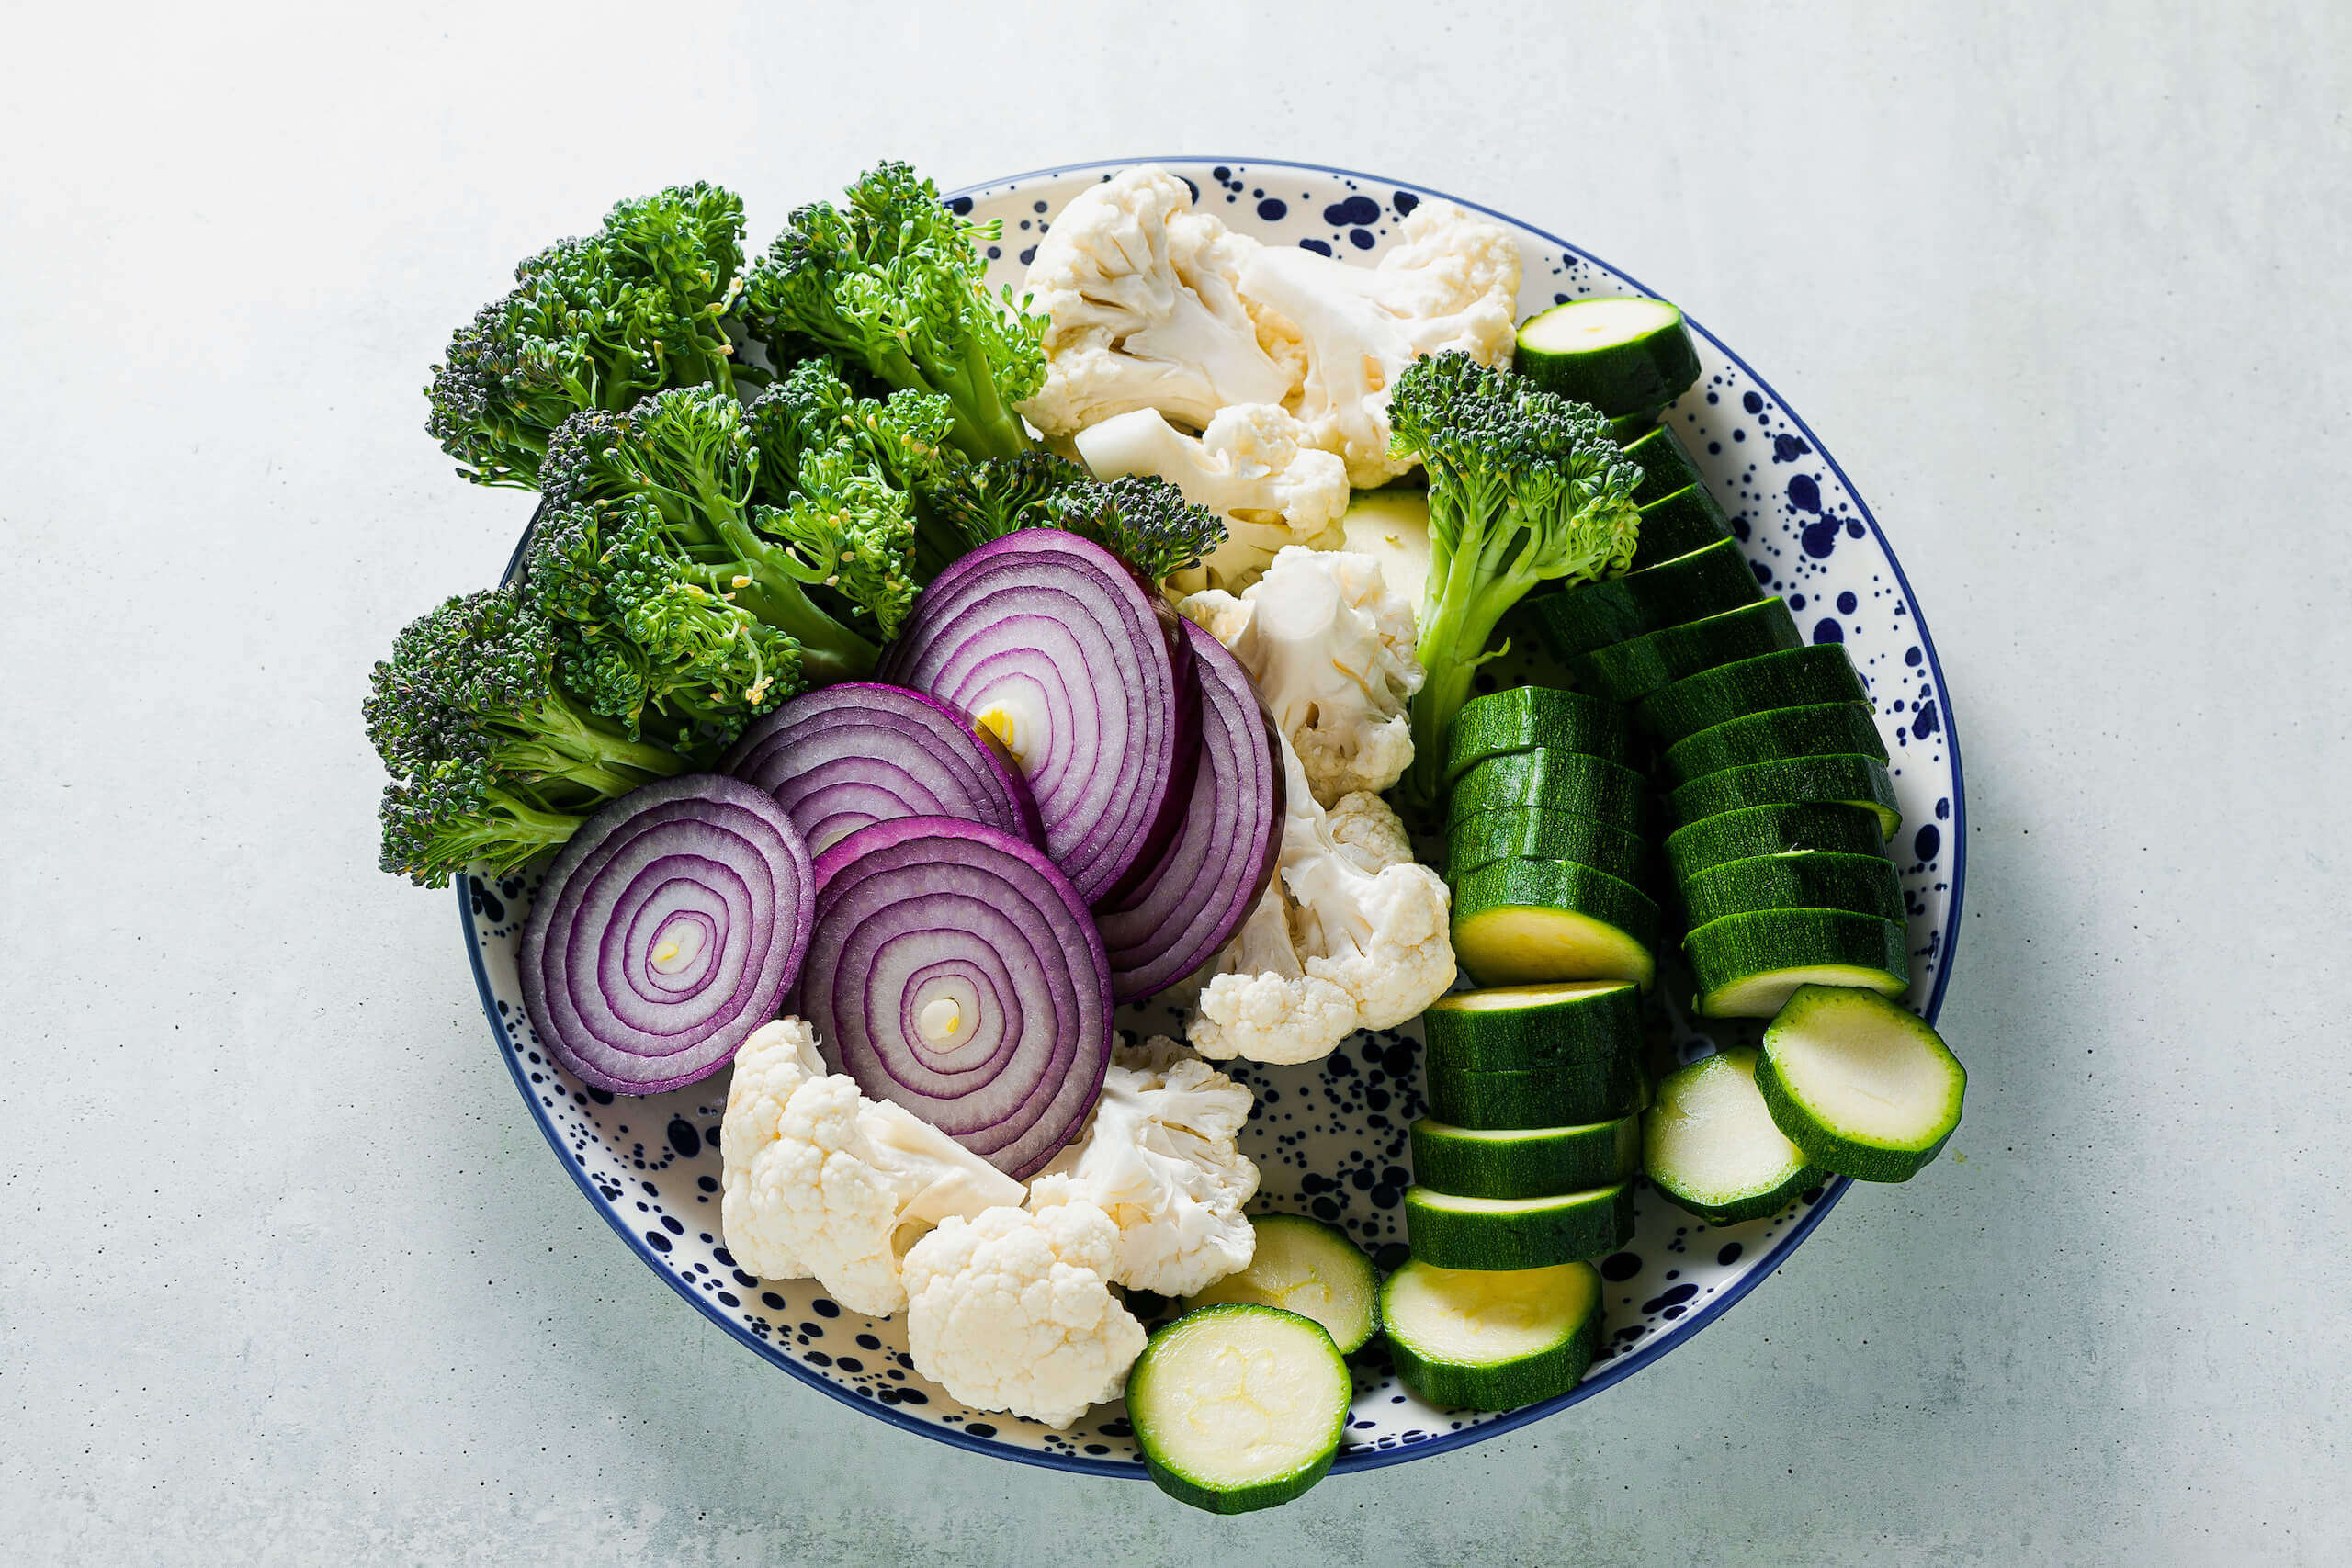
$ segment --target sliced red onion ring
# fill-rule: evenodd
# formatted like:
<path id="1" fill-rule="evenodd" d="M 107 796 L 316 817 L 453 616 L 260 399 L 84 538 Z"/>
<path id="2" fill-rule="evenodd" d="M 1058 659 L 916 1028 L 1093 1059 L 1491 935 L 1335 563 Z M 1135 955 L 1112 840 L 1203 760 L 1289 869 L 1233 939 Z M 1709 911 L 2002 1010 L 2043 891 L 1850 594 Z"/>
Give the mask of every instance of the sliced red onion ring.
<path id="1" fill-rule="evenodd" d="M 877 822 L 839 841 L 815 861 L 817 892 L 808 960 L 791 1004 L 868 1098 L 893 1100 L 1017 1179 L 1034 1174 L 1080 1130 L 1099 1098 L 1114 1039 L 1108 964 L 1100 936 L 1074 886 L 1038 849 L 1010 834 L 958 818 L 911 818 Z"/>
<path id="2" fill-rule="evenodd" d="M 1186 818 L 1161 854 L 1147 868 L 1135 891 L 1097 915 L 1109 957 L 1114 998 L 1123 1004 L 1149 997 L 1188 976 L 1232 938 L 1261 897 L 1278 862 L 1286 807 L 1277 728 L 1245 669 L 1208 632 L 1186 621 L 1202 700 L 1203 740 Z"/>
<path id="3" fill-rule="evenodd" d="M 1026 776 L 1041 814 L 1048 853 L 1089 903 L 1120 895 L 1137 863 L 1153 860 L 1182 823 L 1199 738 L 1197 689 L 1177 662 L 1190 653 L 1173 613 L 1116 556 L 1059 529 L 1018 530 L 957 559 L 922 592 L 902 634 L 882 656 L 883 678 L 932 695 L 1003 740 Z"/>
<path id="4" fill-rule="evenodd" d="M 1035 802 L 1014 763 L 989 735 L 976 732 L 956 711 L 922 693 L 874 682 L 843 682 L 808 692 L 752 723 L 722 762 L 719 770 L 768 792 L 785 807 L 815 855 L 871 822 L 911 816 L 954 817 L 978 822 L 1042 844 L 1044 834 Z"/>
<path id="5" fill-rule="evenodd" d="M 728 1063 L 744 1039 L 777 1014 L 777 1005 L 798 974 L 810 931 L 815 876 L 807 847 L 782 806 L 751 784 L 718 774 L 697 774 L 653 783 L 616 800 L 584 822 L 557 856 L 539 890 L 516 957 L 526 1014 L 548 1054 L 585 1083 L 617 1093 L 650 1095 L 697 1082 Z"/>

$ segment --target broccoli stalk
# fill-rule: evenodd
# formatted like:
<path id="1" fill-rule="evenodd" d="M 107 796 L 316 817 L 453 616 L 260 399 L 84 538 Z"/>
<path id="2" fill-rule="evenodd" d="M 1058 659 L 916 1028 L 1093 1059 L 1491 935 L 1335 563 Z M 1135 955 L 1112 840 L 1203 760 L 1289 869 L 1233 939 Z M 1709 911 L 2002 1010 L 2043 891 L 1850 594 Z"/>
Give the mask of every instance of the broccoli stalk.
<path id="1" fill-rule="evenodd" d="M 557 682 L 559 636 L 550 620 L 512 590 L 497 590 L 454 597 L 401 630 L 389 660 L 376 664 L 364 710 L 369 738 L 394 778 L 382 803 L 383 867 L 430 886 L 477 858 L 507 870 L 569 835 L 579 813 L 653 780 L 685 771 L 687 758 L 590 711 Z"/>
<path id="2" fill-rule="evenodd" d="M 761 382 L 764 374 L 736 360 L 726 321 L 741 288 L 744 239 L 741 200 L 723 188 L 697 184 L 618 203 L 594 235 L 562 241 L 516 266 L 516 288 L 485 307 L 456 333 L 428 387 L 428 432 L 475 483 L 534 487 L 551 434 L 566 417 L 585 408 L 618 412 L 660 389 Z"/>
<path id="3" fill-rule="evenodd" d="M 997 238 L 1001 225 L 970 223 L 944 206 L 934 186 L 902 163 L 888 162 L 864 175 L 847 192 L 847 211 L 822 201 L 801 208 L 746 279 L 743 301 L 752 330 L 774 348 L 779 364 L 797 337 L 860 366 L 894 389 L 943 395 L 953 412 L 951 443 L 970 457 L 1010 457 L 1030 448 L 1030 438 L 1015 409 L 1044 384 L 1043 318 L 1028 314 L 1006 293 L 1002 308 L 987 291 L 978 243 Z"/>
<path id="4" fill-rule="evenodd" d="M 1419 615 L 1419 656 L 1426 680 L 1409 705 L 1416 755 L 1405 783 L 1409 799 L 1427 808 L 1439 801 L 1447 729 L 1468 696 L 1476 667 L 1500 652 L 1487 646 L 1503 615 L 1539 582 L 1590 581 L 1624 569 L 1634 549 L 1639 520 L 1631 497 L 1641 472 L 1608 437 L 1608 422 L 1596 411 L 1542 391 L 1454 352 L 1419 359 L 1396 379 L 1389 412 L 1396 455 L 1419 457 L 1428 475 L 1431 559 Z"/>
<path id="5" fill-rule="evenodd" d="M 796 520 L 783 509 L 757 504 L 761 460 L 741 405 L 729 391 L 680 389 L 657 394 L 622 415 L 586 411 L 569 419 L 550 441 L 541 480 L 552 513 L 576 518 L 579 504 L 641 498 L 652 510 L 616 564 L 649 575 L 649 582 L 630 584 L 631 598 L 648 601 L 658 585 L 673 616 L 700 604 L 716 615 L 719 604 L 743 612 L 797 646 L 797 672 L 818 684 L 861 676 L 873 670 L 876 643 L 820 608 L 807 590 L 819 582 L 837 587 L 851 603 L 886 622 L 891 611 L 888 564 L 874 558 L 892 545 L 876 531 L 848 526 L 848 514 L 806 511 Z M 591 572 L 606 553 L 601 546 L 582 555 L 573 545 L 574 570 Z M 773 689 L 776 702 L 793 692 L 771 686 L 749 701 L 755 705 Z M 577 618 L 603 623 L 607 617 L 592 611 Z"/>

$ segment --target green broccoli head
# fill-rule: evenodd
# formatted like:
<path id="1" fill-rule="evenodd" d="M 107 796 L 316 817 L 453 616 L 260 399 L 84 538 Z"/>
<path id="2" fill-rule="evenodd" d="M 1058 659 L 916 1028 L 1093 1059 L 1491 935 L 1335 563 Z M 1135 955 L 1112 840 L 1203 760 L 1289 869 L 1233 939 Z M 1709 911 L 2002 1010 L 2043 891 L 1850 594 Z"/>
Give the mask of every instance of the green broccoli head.
<path id="1" fill-rule="evenodd" d="M 428 387 L 427 432 L 475 482 L 528 488 L 536 484 L 548 438 L 564 419 L 582 409 L 622 410 L 662 387 L 728 387 L 757 374 L 737 364 L 725 321 L 740 289 L 743 261 L 743 222 L 741 199 L 720 187 L 697 184 L 618 203 L 594 235 L 562 241 L 517 265 L 515 288 L 457 331 Z"/>
<path id="2" fill-rule="evenodd" d="M 567 840 L 584 818 L 576 813 L 550 809 L 537 802 L 529 789 L 503 777 L 483 761 L 451 759 L 417 776 L 388 784 L 379 804 L 380 868 L 388 874 L 407 875 L 419 886 L 439 886 L 477 862 L 485 863 L 492 874 L 503 875 L 518 868 L 537 855 Z"/>
<path id="3" fill-rule="evenodd" d="M 1419 611 L 1419 657 L 1426 680 L 1411 704 L 1416 756 L 1408 788 L 1421 805 L 1434 805 L 1441 778 L 1445 731 L 1467 696 L 1475 668 L 1496 653 L 1487 647 L 1501 615 L 1541 581 L 1579 582 L 1623 570 L 1634 550 L 1640 520 L 1631 497 L 1641 473 L 1609 436 L 1609 422 L 1595 410 L 1532 388 L 1522 379 L 1453 352 L 1419 359 L 1396 378 L 1389 411 L 1395 453 L 1420 458 L 1428 476 L 1431 562 Z"/>
<path id="4" fill-rule="evenodd" d="M 934 186 L 903 163 L 889 162 L 866 173 L 846 192 L 846 209 L 820 202 L 799 209 L 745 282 L 745 308 L 753 329 L 784 362 L 796 340 L 807 340 L 863 367 L 893 388 L 943 394 L 956 413 L 949 437 L 973 457 L 1011 456 L 1031 446 L 1015 407 L 1044 384 L 1043 317 L 1030 316 L 1007 296 L 1001 304 L 987 291 L 978 243 L 997 237 L 999 225 L 969 223 L 944 205 Z"/>
<path id="5" fill-rule="evenodd" d="M 1124 558 L 1155 583 L 1214 551 L 1227 537 L 1226 523 L 1217 513 L 1186 501 L 1178 486 L 1157 477 L 1131 476 L 1063 489 L 1043 502 L 1040 509 L 1046 524 L 1086 536 Z"/>
<path id="6" fill-rule="evenodd" d="M 1094 489 L 1097 483 L 1084 468 L 1043 449 L 1034 449 L 1015 456 L 967 464 L 953 471 L 938 494 L 938 508 L 960 538 L 957 553 L 1023 527 L 1051 525 L 1046 504 L 1069 492 Z"/>

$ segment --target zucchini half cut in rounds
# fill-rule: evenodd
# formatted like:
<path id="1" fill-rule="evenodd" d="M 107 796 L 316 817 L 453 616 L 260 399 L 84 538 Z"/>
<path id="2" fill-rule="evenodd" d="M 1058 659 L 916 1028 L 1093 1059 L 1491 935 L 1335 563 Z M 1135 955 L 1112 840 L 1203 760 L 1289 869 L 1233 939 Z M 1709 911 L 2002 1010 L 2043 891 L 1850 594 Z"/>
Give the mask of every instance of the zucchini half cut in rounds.
<path id="1" fill-rule="evenodd" d="M 1440 1406 L 1491 1411 L 1514 1409 L 1566 1393 L 1576 1385 L 1598 1351 L 1602 1312 L 1602 1283 L 1592 1266 L 1579 1262 L 1523 1270 L 1461 1270 L 1441 1268 L 1416 1258 L 1402 1266 L 1383 1286 L 1382 1308 L 1399 1379 L 1423 1399 Z"/>
<path id="2" fill-rule="evenodd" d="M 1172 1497 L 1212 1513 L 1237 1514 L 1279 1506 L 1303 1495 L 1328 1472 L 1345 1432 L 1353 1388 L 1346 1363 L 1327 1331 L 1311 1318 L 1261 1303 L 1229 1303 L 1199 1308 L 1154 1334 L 1128 1375 L 1125 1394 L 1138 1448 L 1152 1479 Z"/>
<path id="3" fill-rule="evenodd" d="M 1967 1073 L 1932 1027 L 1896 1002 L 1871 992 L 1809 984 L 1794 992 L 1768 1028 L 1756 1082 L 1776 1124 L 1814 1163 L 1835 1172 L 1873 1181 L 1905 1181 L 1935 1158 L 1961 1120 Z"/>

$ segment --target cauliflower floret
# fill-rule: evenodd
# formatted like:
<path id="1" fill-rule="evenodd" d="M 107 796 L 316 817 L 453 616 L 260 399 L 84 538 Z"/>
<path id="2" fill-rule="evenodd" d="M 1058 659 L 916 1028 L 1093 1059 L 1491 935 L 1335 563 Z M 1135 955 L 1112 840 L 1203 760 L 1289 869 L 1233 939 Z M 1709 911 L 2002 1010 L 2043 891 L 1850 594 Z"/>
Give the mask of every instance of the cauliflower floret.
<path id="1" fill-rule="evenodd" d="M 1120 1227 L 1120 1244 L 1112 1279 L 1118 1284 L 1170 1296 L 1188 1295 L 1250 1263 L 1256 1234 L 1240 1211 L 1260 1185 L 1258 1168 L 1236 1145 L 1254 1096 L 1171 1040 L 1156 1036 L 1138 1048 L 1121 1049 L 1106 1073 L 1101 1100 L 1087 1133 L 1046 1168 L 1049 1175 L 1068 1174 Z"/>
<path id="2" fill-rule="evenodd" d="M 1238 291 L 1275 338 L 1278 355 L 1302 355 L 1306 369 L 1298 392 L 1283 403 L 1308 427 L 1313 444 L 1344 457 L 1351 484 L 1370 488 L 1411 469 L 1413 459 L 1392 457 L 1386 409 L 1393 381 L 1416 357 L 1459 349 L 1486 364 L 1501 367 L 1510 360 L 1521 264 L 1517 243 L 1504 228 L 1450 202 L 1423 202 L 1400 224 L 1400 243 L 1369 269 L 1293 247 L 1260 247 L 1241 262 Z"/>
<path id="3" fill-rule="evenodd" d="M 918 1370 L 944 1385 L 953 1396 L 980 1410 L 1007 1410 L 1066 1429 L 1092 1404 L 1116 1397 L 1147 1338 L 1141 1325 L 1113 1295 L 1107 1283 L 1121 1242 L 1118 1225 L 1068 1177 L 1042 1175 L 1032 1185 L 1029 1208 L 994 1207 L 968 1221 L 952 1216 L 915 1245 L 905 1262 L 910 1351 Z"/>
<path id="4" fill-rule="evenodd" d="M 1020 411 L 1046 435 L 1068 435 L 1115 414 L 1140 408 L 1154 408 L 1195 430 L 1204 427 L 1219 409 L 1231 404 L 1281 403 L 1298 384 L 1297 364 L 1280 364 L 1261 346 L 1254 314 L 1234 288 L 1238 268 L 1259 243 L 1231 232 L 1214 216 L 1194 212 L 1193 187 L 1155 164 L 1125 170 L 1076 197 L 1058 215 L 1035 250 L 1025 282 L 1032 308 L 1047 313 L 1046 381 Z"/>
<path id="5" fill-rule="evenodd" d="M 1281 730 L 1296 750 L 1316 800 L 1328 807 L 1352 792 L 1385 790 L 1395 784 L 1413 761 L 1413 739 L 1406 705 L 1423 682 L 1423 671 L 1414 658 L 1415 617 L 1411 604 L 1385 588 L 1378 561 L 1367 555 L 1290 547 L 1281 551 L 1263 578 L 1238 599 L 1216 590 L 1186 598 L 1178 607 L 1228 648 L 1251 676 Z"/>
<path id="6" fill-rule="evenodd" d="M 1169 582 L 1180 592 L 1211 587 L 1238 591 L 1258 580 L 1278 551 L 1293 544 L 1323 550 L 1337 547 L 1351 495 L 1344 465 L 1338 457 L 1306 444 L 1306 429 L 1274 404 L 1241 404 L 1218 411 L 1198 439 L 1181 434 L 1157 410 L 1140 409 L 1106 420 L 1078 434 L 1074 445 L 1091 470 L 1102 479 L 1140 473 L 1174 482 L 1187 500 L 1222 514 L 1227 526 L 1227 539 L 1197 567 L 1173 575 Z"/>
<path id="7" fill-rule="evenodd" d="M 721 1132 L 723 1170 L 722 1224 L 729 1248 L 744 1269 L 766 1279 L 814 1278 L 843 1306 L 870 1316 L 887 1316 L 906 1305 L 900 1259 L 923 1231 L 950 1216 L 973 1216 L 997 1206 L 1022 1202 L 1023 1187 L 898 1104 L 864 1099 L 852 1077 L 826 1074 L 812 1028 L 795 1017 L 763 1025 L 738 1052 Z"/>
<path id="8" fill-rule="evenodd" d="M 1296 753 L 1286 739 L 1281 741 L 1286 781 L 1286 814 L 1277 876 L 1235 940 L 1215 960 L 1187 1031 L 1191 1044 L 1206 1057 L 1289 1064 L 1319 1059 L 1356 1030 L 1391 1028 L 1417 1015 L 1452 985 L 1456 968 L 1449 933 L 1450 895 L 1437 873 L 1407 858 L 1385 859 L 1410 849 L 1400 823 L 1378 798 L 1364 793 L 1343 797 L 1329 813 L 1315 802 Z M 1350 835 L 1344 843 L 1334 829 L 1335 818 Z"/>

